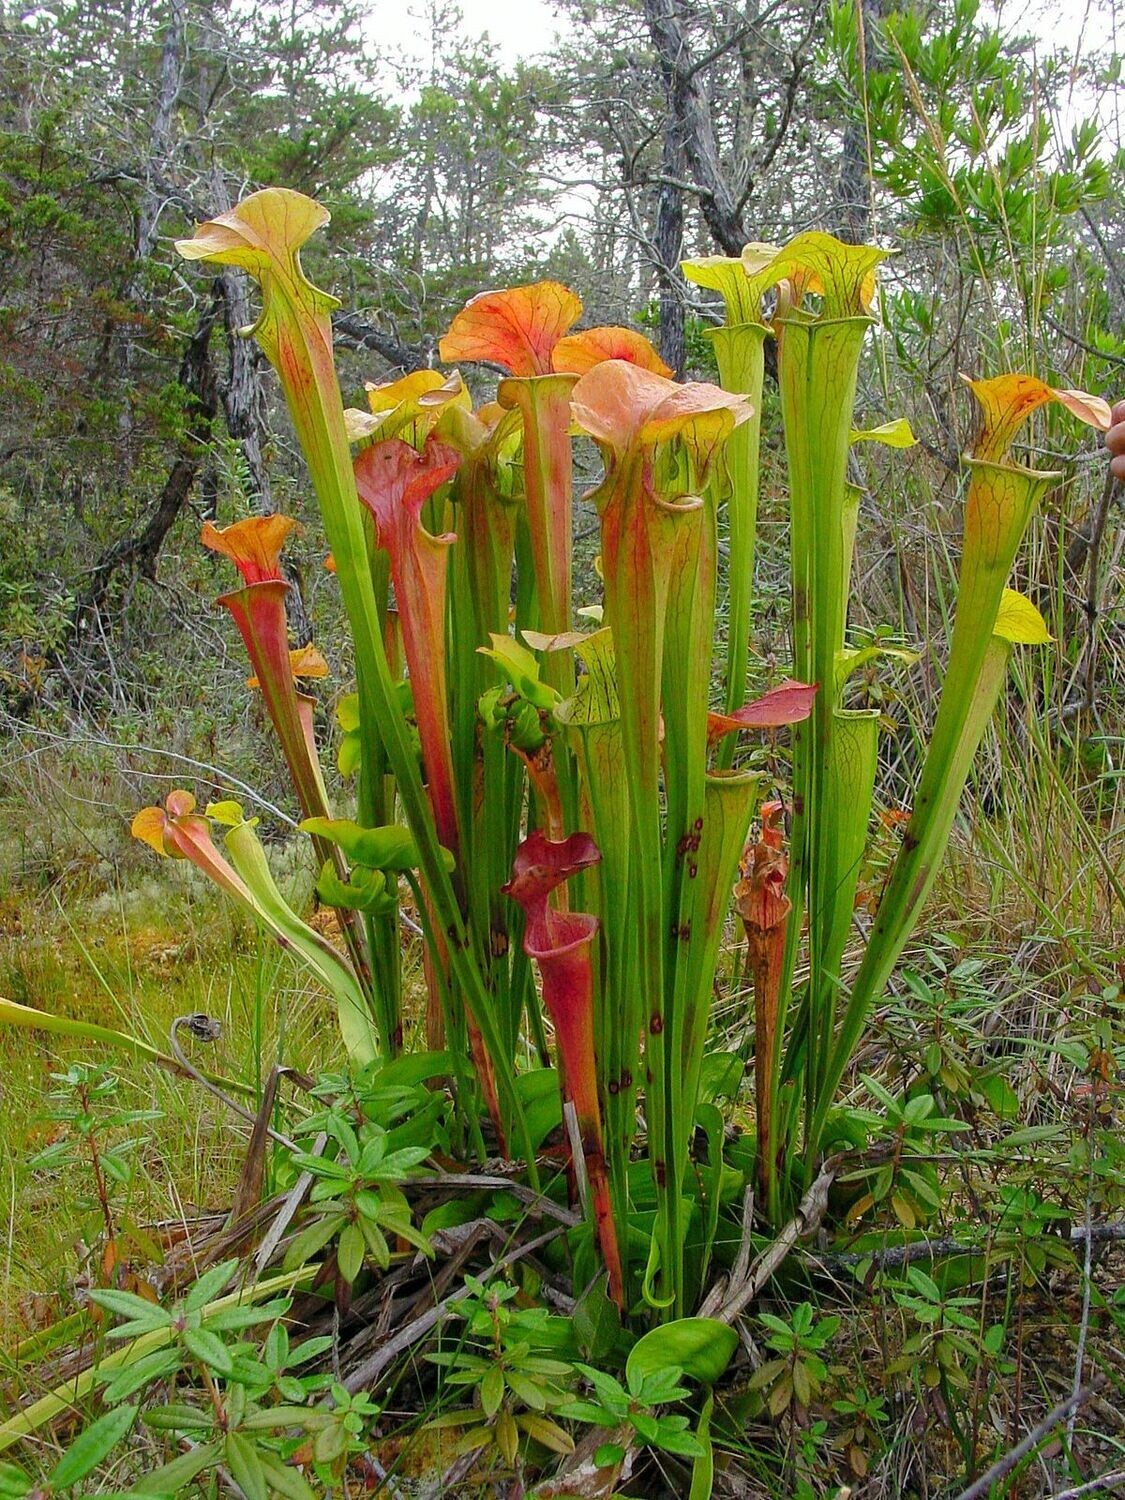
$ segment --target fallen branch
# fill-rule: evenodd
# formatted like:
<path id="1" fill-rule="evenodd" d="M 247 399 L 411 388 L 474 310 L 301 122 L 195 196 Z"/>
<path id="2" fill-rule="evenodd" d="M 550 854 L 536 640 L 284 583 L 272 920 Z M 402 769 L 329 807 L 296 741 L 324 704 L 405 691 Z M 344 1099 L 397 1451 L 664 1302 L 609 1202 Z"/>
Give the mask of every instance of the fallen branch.
<path id="1" fill-rule="evenodd" d="M 837 1155 L 825 1161 L 818 1176 L 803 1197 L 794 1216 L 769 1246 L 747 1267 L 748 1250 L 753 1208 L 753 1198 L 749 1193 L 745 1201 L 742 1246 L 728 1282 L 712 1290 L 701 1309 L 702 1314 L 712 1316 L 725 1323 L 732 1323 L 757 1296 L 772 1277 L 800 1238 L 812 1233 L 819 1227 L 827 1210 L 829 1190 L 838 1172 L 841 1158 Z"/>
<path id="2" fill-rule="evenodd" d="M 866 1264 L 876 1271 L 897 1269 L 919 1260 L 933 1260 L 941 1258 L 990 1254 L 995 1257 L 1014 1252 L 1019 1247 L 993 1244 L 988 1245 L 945 1237 L 931 1240 L 919 1240 L 878 1250 L 835 1252 L 807 1251 L 808 1257 L 826 1269 L 841 1268 Z M 1073 1226 L 1068 1237 L 1071 1244 L 1115 1242 L 1125 1240 L 1125 1221 L 1112 1221 L 1102 1224 Z"/>

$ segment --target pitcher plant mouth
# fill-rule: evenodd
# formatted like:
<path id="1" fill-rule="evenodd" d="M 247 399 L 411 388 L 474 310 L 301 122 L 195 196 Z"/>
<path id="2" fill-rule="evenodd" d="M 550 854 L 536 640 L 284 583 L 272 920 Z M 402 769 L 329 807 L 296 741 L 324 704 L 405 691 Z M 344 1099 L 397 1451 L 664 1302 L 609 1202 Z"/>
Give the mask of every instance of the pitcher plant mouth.
<path id="1" fill-rule="evenodd" d="M 918 661 L 916 643 L 848 629 L 860 504 L 856 454 L 911 447 L 915 436 L 894 410 L 856 417 L 858 374 L 876 314 L 882 247 L 846 244 L 822 232 L 683 263 L 685 277 L 723 303 L 724 323 L 709 332 L 721 383 L 677 382 L 639 328 L 582 326 L 582 299 L 555 279 L 483 292 L 456 313 L 438 345 L 442 360 L 500 371 L 494 397 L 476 407 L 460 367 L 422 370 L 366 386 L 345 411 L 333 359 L 332 298 L 305 276 L 300 250 L 328 214 L 299 193 L 269 188 L 203 225 L 178 247 L 187 259 L 244 270 L 259 286 L 262 307 L 251 333 L 277 372 L 317 500 L 353 650 L 318 637 L 333 665 L 354 659 L 355 691 L 337 692 L 319 650 L 289 645 L 282 549 L 296 524 L 282 514 L 204 526 L 202 543 L 238 567 L 241 586 L 222 597 L 246 644 L 255 686 L 279 740 L 313 852 L 318 897 L 339 913 L 348 949 L 340 952 L 284 901 L 251 820 L 225 801 L 200 814 L 186 791 L 136 815 L 133 832 L 160 854 L 191 861 L 329 989 L 351 1063 L 397 1052 L 403 1042 L 401 892 L 423 934 L 427 1037 L 451 1077 L 453 1151 L 512 1151 L 536 1186 L 543 1113 L 527 1113 L 526 1058 L 548 1067 L 568 1123 L 573 1185 L 587 1188 L 588 1226 L 571 1237 L 575 1256 L 599 1255 L 612 1301 L 635 1320 L 674 1319 L 694 1309 L 706 1281 L 730 1178 L 721 1117 L 707 1093 L 706 1045 L 724 926 L 731 909 L 741 922 L 752 1002 L 757 1161 L 736 1171 L 756 1178 L 765 1217 L 780 1224 L 818 1168 L 838 1090 L 936 877 L 977 747 L 1002 696 L 1012 650 L 1047 640 L 1043 618 L 1007 585 L 1032 513 L 1057 476 L 1014 463 L 1010 449 L 1028 417 L 1050 405 L 1103 429 L 1110 413 L 1101 399 L 1018 374 L 968 382 L 980 425 L 965 461 L 964 523 L 953 625 L 936 716 L 905 832 L 853 969 L 853 911 L 868 874 L 881 720 L 861 687 Z M 755 555 L 764 369 L 774 340 L 788 481 L 792 660 L 779 670 L 755 657 Z M 591 439 L 603 466 L 586 499 L 597 513 L 598 565 L 576 595 L 573 440 Z M 343 817 L 330 805 L 318 749 L 326 721 L 339 729 L 328 776 L 354 780 L 355 807 Z M 330 696 L 320 716 L 306 687 L 319 678 Z"/>

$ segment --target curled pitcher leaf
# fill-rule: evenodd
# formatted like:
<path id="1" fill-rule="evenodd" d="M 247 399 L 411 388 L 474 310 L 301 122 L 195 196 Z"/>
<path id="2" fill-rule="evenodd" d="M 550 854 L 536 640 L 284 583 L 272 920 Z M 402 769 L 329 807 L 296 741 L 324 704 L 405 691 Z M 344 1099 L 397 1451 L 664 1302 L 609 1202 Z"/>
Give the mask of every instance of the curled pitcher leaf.
<path id="1" fill-rule="evenodd" d="M 1004 461 L 1015 435 L 1030 415 L 1045 404 L 1057 402 L 1083 422 L 1103 432 L 1110 426 L 1110 406 L 1104 399 L 1079 390 L 1053 388 L 1032 375 L 1014 373 L 981 380 L 963 376 L 978 404 L 980 423 L 972 448 L 972 456 L 978 460 L 997 463 Z"/>
<path id="2" fill-rule="evenodd" d="M 267 581 L 281 581 L 280 555 L 286 539 L 296 526 L 294 519 L 278 513 L 267 516 L 247 518 L 224 528 L 218 528 L 210 521 L 205 522 L 199 538 L 204 546 L 230 559 L 238 568 L 246 585 Z"/>
<path id="3" fill-rule="evenodd" d="M 132 826 L 133 835 L 160 853 L 189 860 L 263 926 L 286 951 L 293 952 L 315 972 L 334 997 L 343 1040 L 355 1065 L 372 1061 L 377 1051 L 369 1002 L 347 961 L 318 933 L 308 926 L 293 912 L 274 883 L 262 846 L 254 831 L 257 819 L 246 819 L 239 804 L 230 799 L 209 805 L 206 817 L 197 813 L 193 795 L 178 789 L 167 796 L 164 807 L 147 807 L 136 814 Z M 226 827 L 225 841 L 229 862 L 213 843 L 209 818 Z"/>
<path id="4" fill-rule="evenodd" d="M 760 322 L 762 317 L 762 298 L 770 283 L 762 274 L 780 253 L 777 247 L 754 242 L 745 247 L 740 257 L 709 256 L 681 261 L 681 269 L 688 280 L 709 290 L 717 291 L 723 297 L 728 326 Z"/>
<path id="5" fill-rule="evenodd" d="M 556 345 L 581 315 L 582 303 L 578 296 L 558 281 L 549 281 L 478 294 L 457 314 L 439 344 L 440 357 L 447 362 L 462 360 L 496 362 L 515 376 L 540 376 L 552 373 L 551 355 Z"/>
<path id="6" fill-rule="evenodd" d="M 455 539 L 451 532 L 434 537 L 424 527 L 420 514 L 426 500 L 455 474 L 461 462 L 460 454 L 431 436 L 420 453 L 399 438 L 379 442 L 360 451 L 354 464 L 358 495 L 374 517 L 378 543 L 389 555 L 422 752 L 439 839 L 446 848 L 459 848 L 457 810 L 451 754 L 445 663 L 445 617 L 448 549 Z"/>
<path id="7" fill-rule="evenodd" d="M 441 419 L 447 407 L 454 407 L 466 412 L 471 410 L 471 398 L 457 370 L 446 377 L 431 369 L 422 369 L 408 374 L 394 381 L 378 384 L 368 382 L 365 386 L 369 410 L 348 409 L 345 414 L 349 438 L 355 443 L 400 437 L 418 449 Z"/>
<path id="8" fill-rule="evenodd" d="M 673 373 L 647 338 L 638 332 L 622 326 L 610 325 L 580 331 L 560 339 L 552 352 L 552 367 L 555 372 L 582 375 L 599 363 L 609 359 L 621 359 L 669 378 Z"/>
<path id="9" fill-rule="evenodd" d="M 248 333 L 253 333 L 273 359 L 285 337 L 284 323 L 296 311 L 307 311 L 324 318 L 339 305 L 337 299 L 314 286 L 306 277 L 300 263 L 300 248 L 311 235 L 330 220 L 328 211 L 304 195 L 284 188 L 269 188 L 249 196 L 230 211 L 198 226 L 193 238 L 176 241 L 177 251 L 186 259 L 236 266 L 250 273 L 262 288 L 261 315 Z"/>
<path id="10" fill-rule="evenodd" d="M 541 970 L 544 1003 L 554 1027 L 566 1097 L 574 1107 L 591 1195 L 595 1226 L 608 1274 L 610 1295 L 621 1308 L 624 1304 L 623 1276 L 605 1159 L 594 1042 L 594 976 L 592 946 L 600 923 L 590 914 L 553 910 L 550 895 L 573 875 L 598 863 L 601 856 L 591 836 L 580 832 L 558 841 L 534 831 L 519 845 L 506 891 L 525 911 L 524 949 Z"/>
<path id="11" fill-rule="evenodd" d="M 823 231 L 808 231 L 794 237 L 760 272 L 774 284 L 783 281 L 788 283 L 793 301 L 799 303 L 807 292 L 818 294 L 822 300 L 822 316 L 825 320 L 852 317 L 867 317 L 870 313 L 876 286 L 876 267 L 889 253 L 874 246 L 848 244 Z"/>
<path id="12" fill-rule="evenodd" d="M 739 423 L 750 419 L 751 405 L 745 397 L 706 383 L 678 384 L 655 373 L 618 359 L 597 365 L 577 382 L 570 398 L 573 417 L 579 427 L 617 457 L 679 438 L 701 456 L 708 456 Z"/>

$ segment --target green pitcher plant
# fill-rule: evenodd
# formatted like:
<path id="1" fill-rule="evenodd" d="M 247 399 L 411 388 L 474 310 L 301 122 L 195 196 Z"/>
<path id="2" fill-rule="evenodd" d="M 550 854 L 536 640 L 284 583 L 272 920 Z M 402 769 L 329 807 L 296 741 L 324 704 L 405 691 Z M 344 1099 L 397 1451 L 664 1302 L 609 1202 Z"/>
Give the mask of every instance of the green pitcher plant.
<path id="1" fill-rule="evenodd" d="M 302 194 L 269 188 L 201 227 L 178 247 L 187 259 L 245 270 L 261 291 L 254 336 L 277 372 L 315 492 L 353 646 L 356 680 L 335 692 L 335 777 L 324 775 L 325 728 L 304 683 L 327 677 L 316 648 L 289 649 L 280 551 L 294 523 L 277 515 L 204 528 L 203 542 L 239 567 L 243 587 L 222 597 L 243 640 L 308 836 L 318 899 L 340 913 L 340 945 L 318 933 L 280 892 L 252 821 L 231 801 L 198 812 L 187 790 L 137 814 L 132 831 L 160 854 L 191 861 L 308 970 L 333 999 L 343 1044 L 354 1067 L 419 1044 L 446 1056 L 465 1150 L 510 1157 L 531 1183 L 579 1202 L 586 1227 L 570 1236 L 576 1282 L 598 1264 L 620 1313 L 640 1322 L 685 1317 L 697 1306 L 740 1173 L 725 1163 L 722 1118 L 712 1101 L 708 1029 L 731 902 L 747 933 L 761 1203 L 775 1222 L 787 1211 L 832 1139 L 832 1108 L 870 1010 L 886 985 L 934 880 L 976 748 L 1002 691 L 1012 645 L 1047 638 L 1039 613 L 1005 585 L 1033 507 L 1054 479 L 1012 463 L 1007 450 L 1022 418 L 1049 400 L 1104 426 L 1104 403 L 1018 375 L 971 384 L 984 421 L 971 458 L 957 611 L 938 715 L 908 825 L 854 978 L 852 916 L 874 798 L 879 720 L 849 704 L 848 679 L 884 648 L 849 644 L 847 610 L 859 500 L 847 471 L 853 441 L 912 442 L 902 423 L 853 430 L 857 369 L 872 321 L 880 251 L 809 232 L 784 245 L 686 264 L 687 275 L 721 295 L 728 317 L 712 336 L 722 384 L 676 383 L 644 336 L 625 327 L 581 328 L 581 299 L 553 280 L 480 294 L 456 315 L 439 346 L 442 359 L 502 372 L 493 398 L 475 406 L 463 370 L 422 370 L 365 389 L 363 403 L 345 410 L 332 354 L 331 297 L 306 279 L 299 250 L 328 214 Z M 793 619 L 792 676 L 772 683 L 752 654 L 760 411 L 767 340 L 775 338 L 789 475 Z M 575 579 L 574 442 L 596 450 L 602 470 L 589 495 L 601 531 L 597 577 Z M 403 984 L 404 907 L 424 934 L 424 995 Z M 528 1108 L 552 1069 L 558 1110 Z M 561 1150 L 568 1171 L 545 1175 Z"/>

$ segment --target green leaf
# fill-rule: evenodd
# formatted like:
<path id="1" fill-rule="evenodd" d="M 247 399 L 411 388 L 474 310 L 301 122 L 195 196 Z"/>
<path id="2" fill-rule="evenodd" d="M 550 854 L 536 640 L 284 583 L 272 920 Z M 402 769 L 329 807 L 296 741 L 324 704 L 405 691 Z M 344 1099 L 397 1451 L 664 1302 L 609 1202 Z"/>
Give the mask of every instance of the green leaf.
<path id="1" fill-rule="evenodd" d="M 618 1309 L 608 1295 L 604 1276 L 595 1278 L 589 1287 L 577 1301 L 572 1317 L 574 1333 L 583 1357 L 601 1362 L 613 1348 L 621 1331 L 621 1321 Z"/>
<path id="2" fill-rule="evenodd" d="M 269 1489 L 257 1449 L 250 1439 L 238 1432 L 231 1431 L 226 1437 L 225 1448 L 226 1461 L 232 1477 L 241 1488 L 248 1500 L 270 1500 Z"/>
<path id="3" fill-rule="evenodd" d="M 686 1318 L 664 1324 L 652 1329 L 641 1337 L 630 1352 L 626 1366 L 626 1379 L 632 1391 L 647 1374 L 674 1366 L 704 1385 L 713 1385 L 721 1377 L 738 1345 L 738 1334 L 728 1325 L 711 1318 Z"/>
<path id="4" fill-rule="evenodd" d="M 179 1494 L 202 1471 L 219 1460 L 222 1448 L 219 1442 L 199 1446 L 181 1455 L 159 1469 L 141 1478 L 134 1488 L 136 1494 L 163 1496 L 169 1494 Z"/>
<path id="5" fill-rule="evenodd" d="M 183 1301 L 183 1306 L 186 1311 L 199 1311 L 218 1297 L 237 1270 L 239 1263 L 237 1259 L 231 1259 L 213 1267 L 202 1275 L 197 1281 Z"/>
<path id="6" fill-rule="evenodd" d="M 269 1451 L 259 1451 L 259 1460 L 266 1479 L 271 1488 L 287 1500 L 316 1500 L 316 1493 L 297 1469 L 283 1462 L 279 1456 Z"/>
<path id="7" fill-rule="evenodd" d="M 144 1412 L 142 1420 L 146 1426 L 159 1431 L 174 1431 L 189 1432 L 210 1430 L 214 1422 L 214 1413 L 204 1411 L 197 1407 L 184 1403 L 169 1403 Z"/>
<path id="8" fill-rule="evenodd" d="M 697 1459 L 705 1459 L 707 1451 L 702 1442 L 691 1432 L 669 1428 L 666 1422 L 659 1422 L 657 1426 L 657 1432 L 650 1442 L 661 1449 L 682 1456 Z"/>
<path id="9" fill-rule="evenodd" d="M 625 1389 L 613 1376 L 584 1364 L 575 1366 L 592 1384 L 599 1400 L 610 1412 L 623 1415 L 629 1410 L 629 1396 Z"/>
<path id="10" fill-rule="evenodd" d="M 209 1368 L 223 1375 L 229 1375 L 233 1366 L 233 1359 L 229 1348 L 218 1335 L 205 1328 L 185 1329 L 182 1335 L 184 1346 L 194 1357 Z"/>
<path id="11" fill-rule="evenodd" d="M 338 846 L 352 863 L 373 870 L 404 872 L 415 869 L 419 861 L 415 842 L 408 829 L 396 824 L 364 829 L 352 820 L 314 817 L 303 820 L 299 825 L 302 831 L 318 836 Z"/>
<path id="12" fill-rule="evenodd" d="M 533 1413 L 523 1413 L 516 1418 L 517 1425 L 536 1441 L 551 1451 L 561 1454 L 568 1454 L 574 1451 L 574 1442 L 564 1430 L 551 1420 Z"/>
<path id="13" fill-rule="evenodd" d="M 310 1413 L 308 1408 L 296 1405 L 280 1405 L 266 1408 L 253 1412 L 243 1420 L 240 1426 L 242 1431 L 272 1431 L 293 1426 L 303 1426 Z"/>
<path id="14" fill-rule="evenodd" d="M 349 1285 L 353 1283 L 362 1268 L 365 1256 L 365 1244 L 364 1235 L 358 1224 L 354 1223 L 347 1224 L 341 1233 L 337 1252 L 339 1273 Z"/>
<path id="15" fill-rule="evenodd" d="M 108 1412 L 83 1431 L 70 1446 L 49 1477 L 49 1482 L 56 1490 L 75 1485 L 104 1460 L 133 1427 L 138 1409 L 137 1405 L 128 1405 Z"/>
<path id="16" fill-rule="evenodd" d="M 499 1366 L 491 1365 L 480 1382 L 479 1391 L 482 1411 L 489 1420 L 495 1416 L 500 1407 L 504 1393 L 504 1378 Z"/>
<path id="17" fill-rule="evenodd" d="M 690 1491 L 688 1500 L 710 1500 L 714 1481 L 714 1463 L 713 1450 L 710 1435 L 710 1426 L 714 1402 L 713 1394 L 708 1393 L 702 1409 L 696 1436 L 703 1451 L 696 1459 L 693 1466 Z"/>
<path id="18" fill-rule="evenodd" d="M 304 1263 L 324 1248 L 335 1236 L 341 1226 L 341 1219 L 334 1215 L 327 1215 L 306 1226 L 290 1245 L 285 1255 L 284 1264 L 286 1269 L 291 1269 Z"/>
<path id="19" fill-rule="evenodd" d="M 568 1420 L 580 1421 L 608 1428 L 617 1425 L 618 1416 L 606 1408 L 587 1401 L 572 1401 L 557 1408 L 558 1414 Z"/>
<path id="20" fill-rule="evenodd" d="M 620 1444 L 610 1443 L 601 1445 L 594 1453 L 594 1462 L 597 1468 L 615 1467 L 623 1462 L 625 1455 L 625 1450 Z"/>
<path id="21" fill-rule="evenodd" d="M 149 1384 L 175 1373 L 181 1366 L 182 1356 L 179 1348 L 173 1347 L 154 1351 L 129 1363 L 106 1384 L 102 1392 L 102 1399 L 109 1404 L 113 1404 Z"/>
<path id="22" fill-rule="evenodd" d="M 204 1326 L 214 1331 L 236 1331 L 278 1319 L 287 1312 L 291 1304 L 291 1299 L 281 1298 L 257 1307 L 249 1305 L 239 1305 L 214 1313 L 204 1315 Z"/>
<path id="23" fill-rule="evenodd" d="M 94 1304 L 130 1321 L 129 1325 L 137 1332 L 146 1332 L 171 1326 L 174 1321 L 171 1312 L 134 1294 L 110 1289 L 99 1289 L 90 1292 L 89 1298 Z M 122 1329 L 110 1330 L 111 1336 L 121 1336 Z"/>
<path id="24" fill-rule="evenodd" d="M 0 1500 L 19 1500 L 30 1492 L 34 1483 L 19 1466 L 5 1462 L 0 1464 Z"/>

